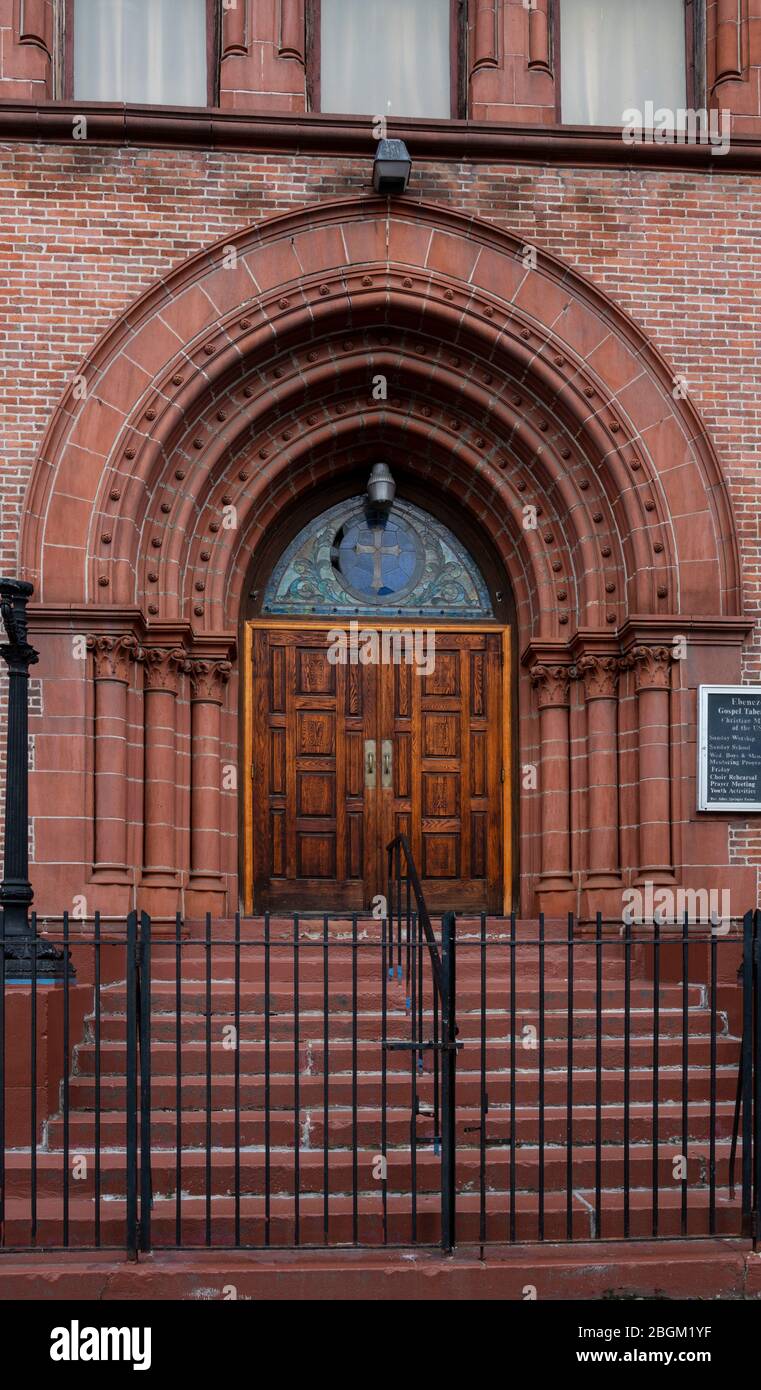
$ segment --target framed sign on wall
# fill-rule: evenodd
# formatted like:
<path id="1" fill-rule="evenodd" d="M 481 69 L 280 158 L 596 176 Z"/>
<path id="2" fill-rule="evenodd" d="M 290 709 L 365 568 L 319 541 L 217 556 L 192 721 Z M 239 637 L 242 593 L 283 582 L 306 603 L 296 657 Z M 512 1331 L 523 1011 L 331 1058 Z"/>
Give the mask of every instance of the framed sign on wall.
<path id="1" fill-rule="evenodd" d="M 698 810 L 724 812 L 761 812 L 761 686 L 725 686 L 705 685 L 699 687 L 698 720 Z"/>

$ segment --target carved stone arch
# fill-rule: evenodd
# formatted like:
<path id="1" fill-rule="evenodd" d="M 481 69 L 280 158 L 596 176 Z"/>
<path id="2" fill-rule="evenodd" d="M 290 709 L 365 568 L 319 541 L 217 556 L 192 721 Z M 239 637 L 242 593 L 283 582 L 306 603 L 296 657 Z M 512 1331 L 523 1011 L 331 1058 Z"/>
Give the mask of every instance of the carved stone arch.
<path id="1" fill-rule="evenodd" d="M 42 601 L 134 602 L 136 563 L 144 518 L 177 451 L 187 457 L 186 422 L 191 421 L 204 441 L 204 477 L 211 479 L 261 427 L 268 429 L 295 381 L 309 404 L 310 347 L 366 325 L 388 325 L 391 354 L 403 350 L 391 339 L 404 334 L 404 353 L 414 359 L 417 334 L 439 345 L 433 379 L 444 372 L 442 355 L 454 348 L 467 355 L 467 376 L 460 370 L 461 414 L 481 432 L 492 421 L 497 441 L 517 460 L 530 458 L 569 519 L 587 510 L 579 468 L 584 463 L 622 554 L 631 606 L 641 611 L 739 612 L 740 600 L 736 543 L 727 491 L 715 453 L 691 404 L 672 394 L 672 374 L 645 336 L 609 299 L 558 262 L 540 253 L 536 270 L 524 269 L 518 238 L 443 210 L 401 203 L 388 214 L 385 203 L 371 198 L 310 209 L 225 240 L 237 250 L 237 268 L 224 269 L 222 247 L 213 247 L 180 266 L 132 306 L 98 344 L 80 371 L 89 385 L 83 401 L 70 389 L 51 422 L 30 486 L 21 545 L 23 569 L 37 581 Z M 577 538 L 576 583 L 582 588 L 603 522 L 583 520 Z M 236 431 L 212 428 L 223 398 L 236 410 Z M 248 377 L 266 383 L 268 408 L 263 411 Z M 649 580 L 660 569 L 668 590 L 661 600 Z M 106 560 L 99 533 L 107 523 L 113 540 Z M 329 368 L 340 391 L 341 366 L 337 352 Z M 477 374 L 493 375 L 486 401 Z M 331 432 L 335 424 L 323 406 L 321 424 Z M 510 394 L 524 396 L 521 406 L 511 405 Z"/>
<path id="2" fill-rule="evenodd" d="M 29 484 L 20 545 L 21 572 L 36 583 L 38 614 L 86 614 L 90 628 L 115 636 L 127 627 L 147 650 L 184 650 L 191 662 L 230 660 L 252 554 L 285 507 L 376 451 L 444 494 L 488 535 L 511 580 L 520 642 L 528 667 L 569 670 L 570 708 L 538 706 L 527 670 L 521 678 L 521 749 L 541 762 L 540 724 L 576 729 L 578 690 L 588 689 L 596 719 L 614 720 L 614 696 L 597 700 L 589 680 L 574 680 L 576 658 L 618 659 L 652 632 L 667 636 L 697 615 L 738 634 L 743 629 L 738 549 L 728 491 L 716 453 L 692 404 L 674 389 L 674 374 L 637 325 L 604 294 L 567 266 L 540 251 L 535 268 L 525 267 L 523 242 L 508 232 L 433 206 L 364 198 L 303 209 L 241 232 L 189 259 L 146 291 L 96 344 L 53 416 Z M 548 894 L 576 894 L 588 868 L 571 844 L 570 820 L 544 879 Z M 541 878 L 539 825 L 530 805 L 522 815 L 527 907 Z M 179 666 L 175 705 L 181 739 L 186 697 L 210 725 L 218 718 Z M 209 838 L 187 836 L 205 856 L 197 881 L 232 884 L 235 870 L 210 859 Z M 629 705 L 654 706 L 624 664 L 622 684 Z M 553 782 L 558 806 L 583 793 L 564 774 Z M 657 856 L 648 848 L 648 864 L 677 863 L 674 846 Z M 619 874 L 600 864 L 595 880 L 606 885 Z M 237 691 L 235 671 L 223 694 L 230 707 Z M 376 377 L 387 379 L 386 397 L 371 392 Z"/>

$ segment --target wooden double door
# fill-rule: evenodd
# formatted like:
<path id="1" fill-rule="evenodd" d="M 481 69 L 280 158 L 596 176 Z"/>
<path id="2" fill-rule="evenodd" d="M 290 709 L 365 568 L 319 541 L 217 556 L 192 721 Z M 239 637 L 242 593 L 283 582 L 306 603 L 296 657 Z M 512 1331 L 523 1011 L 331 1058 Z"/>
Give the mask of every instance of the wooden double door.
<path id="1" fill-rule="evenodd" d="M 382 629 L 377 632 L 378 659 L 365 663 L 367 647 L 336 662 L 326 627 L 281 628 L 252 624 L 252 775 L 250 828 L 254 910 L 363 911 L 386 889 L 386 845 L 398 832 L 408 835 L 430 909 L 503 910 L 505 768 L 503 764 L 504 647 L 502 631 L 437 629 L 420 673 L 415 661 L 383 659 Z"/>

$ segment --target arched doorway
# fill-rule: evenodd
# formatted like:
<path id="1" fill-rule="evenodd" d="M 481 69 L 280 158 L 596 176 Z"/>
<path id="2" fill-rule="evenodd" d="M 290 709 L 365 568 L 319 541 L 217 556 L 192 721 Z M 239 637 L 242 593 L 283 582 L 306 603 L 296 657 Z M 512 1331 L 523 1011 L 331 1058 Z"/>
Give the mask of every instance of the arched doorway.
<path id="1" fill-rule="evenodd" d="M 244 811 L 245 896 L 252 909 L 363 911 L 385 887 L 386 844 L 398 833 L 408 836 L 430 908 L 503 911 L 511 867 L 510 728 L 511 634 L 507 585 L 490 555 L 484 572 L 465 541 L 443 520 L 396 488 L 386 464 L 375 464 L 366 494 L 354 490 L 316 514 L 298 508 L 277 532 L 254 567 L 243 643 L 248 687 L 244 700 L 244 728 L 251 778 Z M 374 497 L 386 488 L 385 503 Z"/>
<path id="2" fill-rule="evenodd" d="M 178 266 L 123 312 L 81 366 L 88 393 L 67 389 L 50 423 L 25 500 L 19 551 L 21 572 L 37 586 L 31 622 L 44 654 L 39 669 L 43 701 L 56 702 L 65 680 L 71 730 L 57 743 L 56 798 L 34 772 L 36 847 L 36 901 L 54 908 L 87 883 L 90 907 L 113 913 L 137 902 L 155 915 L 229 913 L 248 905 L 242 803 L 251 795 L 250 754 L 239 709 L 253 694 L 241 642 L 253 567 L 279 537 L 270 570 L 309 514 L 285 534 L 293 506 L 310 507 L 312 515 L 363 491 L 372 462 L 386 457 L 399 481 L 401 497 L 435 513 L 461 539 L 486 575 L 479 541 L 488 537 L 514 595 L 514 617 L 493 611 L 515 634 L 515 762 L 520 767 L 521 803 L 514 802 L 521 875 L 512 902 L 522 914 L 619 913 L 623 888 L 640 881 L 704 884 L 705 865 L 719 866 L 746 900 L 749 870 L 731 862 L 727 832 L 693 808 L 695 685 L 717 672 L 739 678 L 741 650 L 752 621 L 743 616 L 738 547 L 729 495 L 715 449 L 692 403 L 673 391 L 673 371 L 636 323 L 573 269 L 542 253 L 527 270 L 522 237 L 417 201 L 363 198 L 289 213 L 229 238 Z M 672 660 L 672 638 L 689 633 L 690 661 Z M 387 381 L 387 396 L 376 399 L 368 387 L 376 374 Z M 231 271 L 227 252 L 234 242 L 240 264 Z"/>

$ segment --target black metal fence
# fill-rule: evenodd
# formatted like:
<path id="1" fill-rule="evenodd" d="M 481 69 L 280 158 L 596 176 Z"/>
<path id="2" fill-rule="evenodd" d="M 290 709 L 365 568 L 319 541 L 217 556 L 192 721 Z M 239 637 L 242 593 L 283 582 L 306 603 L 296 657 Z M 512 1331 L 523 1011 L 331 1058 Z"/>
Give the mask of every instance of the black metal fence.
<path id="1" fill-rule="evenodd" d="M 0 950 L 0 1224 L 4 1247 L 150 1249 L 453 1245 L 707 1236 L 757 1237 L 761 1186 L 761 986 L 759 912 L 725 926 L 591 924 L 447 916 L 433 924 L 400 858 L 405 881 L 401 899 L 395 877 L 386 918 L 297 916 L 226 922 L 152 924 L 146 916 L 44 927 L 67 952 L 62 981 L 29 980 L 6 979 Z"/>

